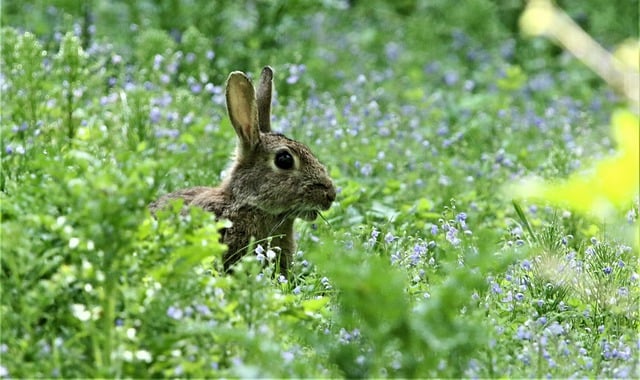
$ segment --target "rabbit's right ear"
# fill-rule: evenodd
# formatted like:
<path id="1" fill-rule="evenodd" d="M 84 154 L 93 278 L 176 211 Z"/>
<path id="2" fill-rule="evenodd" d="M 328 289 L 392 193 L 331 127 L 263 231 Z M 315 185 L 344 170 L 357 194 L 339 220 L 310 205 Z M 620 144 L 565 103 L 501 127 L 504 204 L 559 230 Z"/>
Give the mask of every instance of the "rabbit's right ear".
<path id="1" fill-rule="evenodd" d="M 270 125 L 271 113 L 272 92 L 273 84 L 273 71 L 271 67 L 265 66 L 261 72 L 260 81 L 257 90 L 258 119 L 260 132 L 267 133 L 271 132 L 271 123 Z"/>
<path id="2" fill-rule="evenodd" d="M 238 71 L 234 71 L 229 75 L 226 88 L 226 98 L 228 113 L 232 124 L 240 140 L 242 147 L 245 152 L 250 151 L 257 145 L 260 139 L 260 133 L 258 125 L 258 111 L 254 87 L 244 73 Z"/>

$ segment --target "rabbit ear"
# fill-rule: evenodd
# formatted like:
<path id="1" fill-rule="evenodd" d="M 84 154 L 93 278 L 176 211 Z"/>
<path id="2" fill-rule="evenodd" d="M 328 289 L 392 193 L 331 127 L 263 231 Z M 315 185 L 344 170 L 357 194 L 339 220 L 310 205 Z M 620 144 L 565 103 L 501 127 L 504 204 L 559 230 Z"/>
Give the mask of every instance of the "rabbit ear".
<path id="1" fill-rule="evenodd" d="M 239 138 L 244 151 L 250 151 L 257 145 L 260 139 L 260 133 L 258 127 L 258 112 L 254 87 L 244 73 L 238 71 L 234 71 L 229 75 L 226 88 L 226 98 L 228 113 L 232 124 Z"/>
<path id="2" fill-rule="evenodd" d="M 272 98 L 273 76 L 273 71 L 271 67 L 265 66 L 261 72 L 260 81 L 257 90 L 258 119 L 260 131 L 266 133 L 271 132 L 270 118 L 271 120 L 271 104 Z"/>

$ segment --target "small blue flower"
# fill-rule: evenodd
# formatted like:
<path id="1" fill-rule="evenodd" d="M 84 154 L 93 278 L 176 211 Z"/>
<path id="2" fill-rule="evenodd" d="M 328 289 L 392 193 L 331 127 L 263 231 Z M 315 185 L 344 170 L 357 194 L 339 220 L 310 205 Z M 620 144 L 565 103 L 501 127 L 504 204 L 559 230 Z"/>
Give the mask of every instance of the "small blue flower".
<path id="1" fill-rule="evenodd" d="M 371 175 L 373 169 L 371 164 L 367 163 L 368 164 L 363 165 L 360 171 L 362 175 L 367 176 Z"/>
<path id="2" fill-rule="evenodd" d="M 459 74 L 455 72 L 451 71 L 447 71 L 444 75 L 443 79 L 446 85 L 451 86 L 455 85 L 458 82 L 459 78 Z"/>
<path id="3" fill-rule="evenodd" d="M 544 330 L 548 331 L 550 334 L 555 335 L 560 335 L 564 333 L 564 330 L 562 326 L 556 321 L 554 321 Z"/>
<path id="4" fill-rule="evenodd" d="M 384 239 L 386 243 L 390 243 L 394 241 L 396 238 L 389 232 L 385 235 Z"/>
<path id="5" fill-rule="evenodd" d="M 425 65 L 424 69 L 423 69 L 425 73 L 430 74 L 436 73 L 440 69 L 440 65 L 439 62 L 435 61 L 433 61 L 426 65 Z"/>
<path id="6" fill-rule="evenodd" d="M 418 243 L 414 245 L 413 251 L 415 255 L 421 255 L 426 253 L 427 252 L 427 248 L 424 243 Z"/>
<path id="7" fill-rule="evenodd" d="M 160 108 L 156 107 L 152 107 L 150 111 L 149 117 L 151 122 L 151 123 L 155 124 L 158 123 L 162 115 Z"/>
<path id="8" fill-rule="evenodd" d="M 155 70 L 159 70 L 160 66 L 164 61 L 164 57 L 162 55 L 158 54 L 157 53 L 154 57 L 153 69 Z"/>
<path id="9" fill-rule="evenodd" d="M 211 312 L 209 308 L 205 305 L 199 304 L 200 305 L 196 305 L 195 308 L 197 312 L 204 316 L 210 316 L 211 314 Z"/>
<path id="10" fill-rule="evenodd" d="M 305 65 L 291 65 L 289 68 L 289 75 L 286 80 L 287 84 L 294 84 L 298 82 L 300 78 L 300 77 L 306 70 L 306 69 Z"/>
<path id="11" fill-rule="evenodd" d="M 194 116 L 192 112 L 189 113 L 183 117 L 182 123 L 185 125 L 189 125 L 193 123 Z"/>
<path id="12" fill-rule="evenodd" d="M 530 331 L 526 330 L 524 326 L 519 326 L 516 333 L 516 337 L 521 340 L 531 340 L 532 335 Z"/>
<path id="13" fill-rule="evenodd" d="M 178 320 L 182 319 L 184 314 L 182 310 L 182 309 L 172 306 L 170 306 L 167 310 L 167 315 L 171 318 L 177 320 Z"/>
<path id="14" fill-rule="evenodd" d="M 199 94 L 202 90 L 202 84 L 198 83 L 199 82 L 194 82 L 190 87 L 191 91 L 195 94 Z"/>
<path id="15" fill-rule="evenodd" d="M 525 366 L 529 366 L 530 364 L 530 356 L 524 353 L 519 353 L 517 357 Z"/>
<path id="16" fill-rule="evenodd" d="M 457 237 L 457 233 L 458 231 L 455 227 L 449 226 L 449 228 L 447 231 L 446 236 L 446 240 L 450 242 L 453 246 L 458 246 L 461 242 L 461 240 Z"/>
<path id="17" fill-rule="evenodd" d="M 343 328 L 341 328 L 339 332 L 339 341 L 342 343 L 348 343 L 353 341 L 359 338 L 360 336 L 360 332 L 357 328 L 350 332 Z"/>
<path id="18" fill-rule="evenodd" d="M 288 363 L 292 361 L 295 357 L 294 353 L 287 351 L 281 353 L 281 356 L 285 363 Z"/>
<path id="19" fill-rule="evenodd" d="M 460 223 L 465 222 L 467 219 L 467 214 L 463 212 L 459 213 L 455 216 L 456 221 Z"/>

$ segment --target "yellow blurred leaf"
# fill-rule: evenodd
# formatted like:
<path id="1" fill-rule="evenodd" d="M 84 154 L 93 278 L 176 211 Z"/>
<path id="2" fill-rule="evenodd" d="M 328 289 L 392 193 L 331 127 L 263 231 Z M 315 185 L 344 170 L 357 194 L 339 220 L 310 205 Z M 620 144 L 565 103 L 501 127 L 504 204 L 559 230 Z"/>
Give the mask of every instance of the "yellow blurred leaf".
<path id="1" fill-rule="evenodd" d="M 519 21 L 521 31 L 526 35 L 533 36 L 539 36 L 547 33 L 548 30 L 555 20 L 554 19 L 555 13 L 554 8 L 550 1 L 546 0 L 530 0 Z"/>
<path id="2" fill-rule="evenodd" d="M 613 54 L 615 58 L 629 70 L 633 70 L 636 72 L 640 71 L 640 40 L 636 39 L 627 39 L 617 46 Z"/>
<path id="3" fill-rule="evenodd" d="M 612 116 L 612 132 L 617 145 L 616 154 L 597 162 L 587 172 L 575 173 L 566 180 L 554 183 L 547 183 L 537 178 L 525 179 L 522 183 L 509 187 L 509 192 L 513 195 L 526 198 L 534 198 L 548 201 L 558 205 L 562 205 L 583 213 L 592 213 L 604 217 L 616 210 L 621 210 L 630 205 L 634 197 L 638 195 L 640 178 L 640 159 L 639 148 L 640 140 L 638 116 L 627 110 L 618 110 Z"/>

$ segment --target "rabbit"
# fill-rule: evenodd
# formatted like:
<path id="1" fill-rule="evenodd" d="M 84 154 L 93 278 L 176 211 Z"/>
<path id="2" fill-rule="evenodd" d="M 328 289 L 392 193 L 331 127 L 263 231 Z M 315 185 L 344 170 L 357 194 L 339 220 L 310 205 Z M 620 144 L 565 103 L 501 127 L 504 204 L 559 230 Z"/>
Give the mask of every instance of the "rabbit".
<path id="1" fill-rule="evenodd" d="M 311 221 L 315 220 L 321 211 L 328 210 L 336 198 L 336 188 L 326 169 L 314 155 L 308 147 L 281 134 L 271 131 L 271 105 L 273 81 L 273 70 L 267 65 L 261 72 L 257 93 L 248 77 L 240 71 L 234 71 L 229 75 L 226 85 L 226 101 L 228 114 L 238 138 L 235 155 L 228 174 L 218 187 L 195 187 L 179 190 L 164 196 L 148 206 L 153 213 L 167 205 L 171 199 L 183 198 L 185 206 L 197 206 L 215 214 L 218 219 L 228 219 L 233 224 L 221 231 L 221 241 L 229 247 L 223 258 L 224 271 L 228 272 L 233 264 L 246 255 L 252 238 L 258 241 L 271 237 L 271 246 L 281 248 L 276 250 L 280 273 L 287 277 L 296 248 L 293 226 L 296 218 Z"/>

